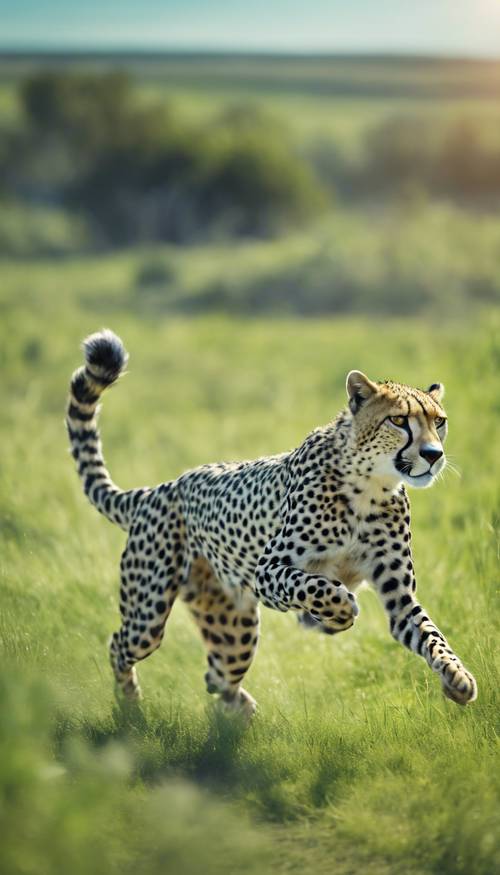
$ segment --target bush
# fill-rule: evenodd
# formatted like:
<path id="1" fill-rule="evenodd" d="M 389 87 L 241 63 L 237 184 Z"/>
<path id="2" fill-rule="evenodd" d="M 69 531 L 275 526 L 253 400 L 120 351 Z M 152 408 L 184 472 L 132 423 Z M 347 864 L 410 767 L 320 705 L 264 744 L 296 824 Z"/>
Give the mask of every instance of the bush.
<path id="1" fill-rule="evenodd" d="M 85 213 L 92 225 L 95 241 L 102 245 L 125 245 L 137 242 L 169 241 L 186 242 L 222 233 L 232 235 L 269 235 L 284 226 L 302 221 L 322 208 L 326 202 L 310 167 L 293 152 L 281 128 L 270 124 L 269 117 L 250 104 L 233 107 L 205 127 L 195 127 L 174 113 L 168 104 L 139 101 L 127 77 L 122 74 L 40 73 L 23 82 L 20 93 L 25 123 L 10 140 L 3 162 L 5 173 L 11 180 L 11 194 L 30 202 L 50 201 Z"/>
<path id="2" fill-rule="evenodd" d="M 365 163 L 362 174 L 367 186 L 376 189 L 397 189 L 415 182 L 428 187 L 433 177 L 437 158 L 436 127 L 427 119 L 416 116 L 396 116 L 388 119 L 368 133 L 364 147 Z"/>
<path id="3" fill-rule="evenodd" d="M 149 288 L 169 285 L 176 279 L 176 272 L 172 264 L 160 257 L 153 257 L 144 261 L 138 266 L 135 277 L 135 286 L 139 288 Z"/>
<path id="4" fill-rule="evenodd" d="M 234 234 L 257 236 L 269 236 L 287 224 L 299 222 L 324 209 L 326 203 L 309 168 L 289 151 L 286 146 L 260 131 L 236 137 L 221 137 L 221 141 L 212 145 L 211 161 L 201 185 L 201 199 L 203 214 L 209 222 Z"/>
<path id="5" fill-rule="evenodd" d="M 462 200 L 498 196 L 500 192 L 500 139 L 497 125 L 489 126 L 479 120 L 465 117 L 437 119 L 432 115 L 392 115 L 369 129 L 359 151 L 352 154 L 325 137 L 317 139 L 308 148 L 307 155 L 322 180 L 341 195 L 360 198 L 387 197 L 419 189 L 431 196 L 449 196 Z"/>
<path id="6" fill-rule="evenodd" d="M 469 197 L 500 194 L 500 142 L 488 143 L 477 124 L 469 119 L 463 118 L 458 120 L 445 131 L 436 174 L 436 183 L 439 179 L 440 188 L 451 193 Z"/>

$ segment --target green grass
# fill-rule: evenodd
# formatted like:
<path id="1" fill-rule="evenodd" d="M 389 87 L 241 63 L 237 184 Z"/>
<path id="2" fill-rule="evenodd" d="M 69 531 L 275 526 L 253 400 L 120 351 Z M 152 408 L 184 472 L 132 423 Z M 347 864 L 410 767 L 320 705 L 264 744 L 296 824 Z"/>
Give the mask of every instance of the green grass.
<path id="1" fill-rule="evenodd" d="M 499 289 L 500 224 L 494 216 L 423 201 L 415 194 L 391 211 L 362 213 L 340 207 L 322 224 L 274 241 L 144 249 L 101 256 L 70 256 L 81 227 L 71 228 L 53 208 L 30 215 L 6 208 L 0 226 L 14 256 L 39 251 L 66 253 L 65 259 L 0 262 L 0 447 L 0 871 L 6 875 L 213 875 L 309 873 L 329 875 L 490 875 L 500 869 L 497 816 L 500 785 L 497 750 L 498 714 L 498 503 L 498 313 L 491 308 Z M 442 698 L 437 677 L 390 638 L 381 606 L 369 588 L 360 593 L 361 615 L 354 629 L 333 639 L 301 631 L 294 617 L 263 610 L 263 638 L 246 684 L 260 705 L 250 729 L 222 716 L 203 689 L 204 650 L 183 604 L 175 605 L 162 649 L 139 667 L 146 700 L 138 709 L 121 708 L 114 697 L 105 643 L 117 624 L 118 563 L 125 536 L 102 519 L 85 501 L 67 449 L 63 413 L 70 372 L 80 363 L 80 338 L 104 324 L 122 334 L 131 355 L 129 376 L 105 398 L 102 425 L 105 454 L 113 477 L 124 488 L 165 480 L 196 464 L 222 458 L 248 458 L 293 447 L 345 404 L 344 376 L 351 367 L 423 386 L 443 380 L 450 423 L 448 451 L 463 476 L 450 473 L 431 491 L 412 494 L 414 549 L 421 600 L 479 682 L 479 700 L 465 710 Z M 500 65 L 354 60 L 186 62 L 177 60 L 127 63 L 146 100 L 162 95 L 197 125 L 236 103 L 257 102 L 281 123 L 300 150 L 323 138 L 352 154 L 369 128 L 401 110 L 428 119 L 467 117 L 495 128 Z M 7 126 L 20 121 L 13 87 L 34 64 L 0 62 L 0 117 Z M 359 317 L 298 321 L 282 316 L 313 299 L 338 312 L 342 285 Z M 376 316 L 382 306 L 420 314 L 409 319 Z M 211 317 L 187 319 L 179 311 L 215 310 Z M 252 318 L 258 306 L 273 318 Z"/>
<path id="2" fill-rule="evenodd" d="M 373 213 L 338 206 L 332 215 L 302 230 L 270 240 L 217 240 L 195 246 L 138 247 L 105 255 L 75 255 L 74 230 L 80 240 L 84 230 L 76 224 L 67 227 L 58 211 L 8 209 L 0 219 L 0 240 L 11 238 L 16 258 L 0 260 L 3 281 L 7 289 L 44 317 L 47 310 L 76 303 L 85 313 L 110 314 L 128 312 L 140 319 L 175 313 L 229 312 L 235 315 L 327 314 L 343 312 L 431 315 L 440 319 L 463 317 L 500 301 L 500 276 L 497 257 L 500 247 L 500 222 L 496 216 L 470 212 L 443 202 L 430 202 L 416 193 L 392 206 Z M 41 235 L 52 251 L 66 254 L 57 261 L 39 257 L 24 262 L 19 259 Z"/>
<path id="3" fill-rule="evenodd" d="M 496 576 L 497 377 L 500 351 L 495 342 L 498 316 L 492 311 L 467 320 L 334 319 L 308 322 L 288 320 L 184 319 L 133 307 L 119 289 L 136 266 L 133 255 L 114 260 L 3 266 L 0 296 L 2 397 L 0 493 L 1 662 L 0 667 L 0 869 L 24 875 L 143 873 L 374 873 L 491 875 L 500 865 L 496 816 L 500 781 L 496 748 L 498 668 L 493 647 L 498 631 Z M 221 716 L 203 689 L 203 646 L 182 604 L 175 606 L 162 649 L 139 667 L 146 701 L 131 711 L 116 706 L 105 643 L 117 624 L 118 560 L 125 537 L 86 504 L 68 453 L 62 418 L 69 375 L 80 359 L 80 337 L 105 323 L 122 335 L 131 354 L 130 375 L 105 398 L 102 427 L 105 452 L 114 479 L 123 487 L 160 482 L 198 463 L 221 458 L 247 458 L 296 446 L 310 429 L 329 420 L 344 403 L 345 371 L 358 366 L 374 378 L 389 377 L 421 385 L 443 380 L 451 426 L 448 450 L 463 476 L 448 475 L 433 490 L 412 494 L 414 545 L 421 600 L 478 680 L 479 700 L 465 710 L 442 698 L 438 681 L 424 664 L 390 639 L 381 607 L 370 589 L 360 593 L 361 615 L 354 629 L 333 639 L 301 631 L 293 617 L 264 610 L 262 643 L 246 683 L 261 708 L 249 730 Z"/>

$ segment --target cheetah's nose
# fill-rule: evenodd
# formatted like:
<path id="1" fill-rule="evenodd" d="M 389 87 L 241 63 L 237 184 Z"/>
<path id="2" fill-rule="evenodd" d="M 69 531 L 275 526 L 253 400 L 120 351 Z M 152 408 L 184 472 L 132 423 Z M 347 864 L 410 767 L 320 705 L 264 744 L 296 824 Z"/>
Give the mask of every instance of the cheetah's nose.
<path id="1" fill-rule="evenodd" d="M 443 455 L 443 451 L 435 446 L 431 445 L 423 445 L 420 450 L 420 456 L 426 460 L 431 466 Z"/>

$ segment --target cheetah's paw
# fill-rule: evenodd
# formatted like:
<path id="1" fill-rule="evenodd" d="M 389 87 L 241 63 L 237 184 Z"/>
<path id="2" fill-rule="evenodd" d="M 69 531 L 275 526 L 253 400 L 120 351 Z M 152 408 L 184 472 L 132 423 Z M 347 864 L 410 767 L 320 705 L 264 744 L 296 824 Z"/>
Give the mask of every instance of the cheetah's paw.
<path id="1" fill-rule="evenodd" d="M 462 706 L 474 701 L 477 697 L 477 684 L 472 674 L 462 667 L 448 666 L 443 673 L 441 677 L 443 693 L 448 698 Z"/>
<path id="2" fill-rule="evenodd" d="M 352 627 L 359 612 L 359 607 L 354 595 L 342 584 L 329 584 L 324 589 L 324 594 L 321 600 L 315 599 L 308 608 L 312 618 L 320 622 L 324 631 L 330 634 L 346 630 Z"/>
<path id="3" fill-rule="evenodd" d="M 222 703 L 226 712 L 240 715 L 246 720 L 250 721 L 256 712 L 257 704 L 255 700 L 245 689 L 241 688 L 235 694 L 229 693 L 222 693 L 221 698 Z"/>

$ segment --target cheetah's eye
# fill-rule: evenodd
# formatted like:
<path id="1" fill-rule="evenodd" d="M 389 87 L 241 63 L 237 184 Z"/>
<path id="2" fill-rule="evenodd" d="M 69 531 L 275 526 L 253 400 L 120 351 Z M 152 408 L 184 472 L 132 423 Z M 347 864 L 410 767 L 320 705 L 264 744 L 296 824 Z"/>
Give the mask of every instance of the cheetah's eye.
<path id="1" fill-rule="evenodd" d="M 406 423 L 407 419 L 407 417 L 402 415 L 396 415 L 398 416 L 393 416 L 389 417 L 390 421 L 395 425 L 399 427 L 403 427 Z"/>
<path id="2" fill-rule="evenodd" d="M 436 428 L 440 428 L 445 424 L 446 420 L 444 417 L 435 417 L 434 421 Z"/>

